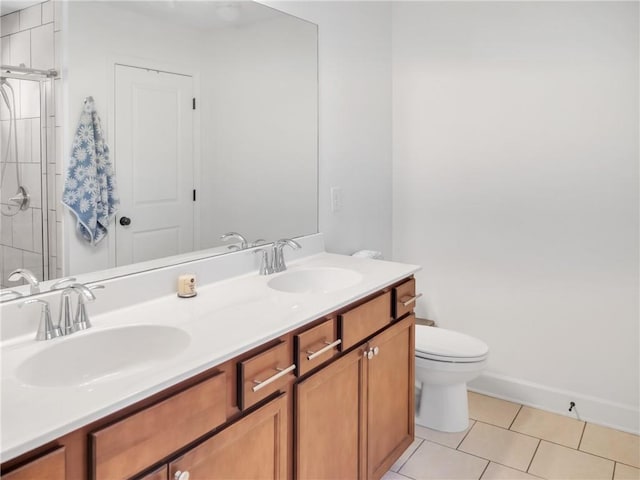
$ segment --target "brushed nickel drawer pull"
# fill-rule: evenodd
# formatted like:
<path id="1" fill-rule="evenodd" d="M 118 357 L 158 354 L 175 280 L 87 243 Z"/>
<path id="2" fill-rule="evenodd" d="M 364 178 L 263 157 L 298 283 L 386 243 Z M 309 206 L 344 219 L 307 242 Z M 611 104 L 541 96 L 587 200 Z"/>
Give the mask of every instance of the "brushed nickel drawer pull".
<path id="1" fill-rule="evenodd" d="M 312 360 L 332 349 L 336 347 L 342 343 L 341 339 L 339 339 L 331 343 L 324 341 L 326 342 L 324 342 L 326 346 L 316 352 L 311 351 L 307 351 L 307 360 Z"/>
<path id="2" fill-rule="evenodd" d="M 415 303 L 417 299 L 421 297 L 424 294 L 420 293 L 419 293 L 414 296 L 406 300 L 400 299 L 400 303 L 402 303 L 402 305 L 406 307 L 413 303 Z M 407 297 L 402 297 L 405 298 Z"/>
<path id="3" fill-rule="evenodd" d="M 291 372 L 297 367 L 294 363 L 288 367 L 284 369 L 280 368 L 275 368 L 278 372 L 264 381 L 256 380 L 252 381 L 256 384 L 252 389 L 253 392 L 256 392 L 266 386 L 282 377 Z"/>

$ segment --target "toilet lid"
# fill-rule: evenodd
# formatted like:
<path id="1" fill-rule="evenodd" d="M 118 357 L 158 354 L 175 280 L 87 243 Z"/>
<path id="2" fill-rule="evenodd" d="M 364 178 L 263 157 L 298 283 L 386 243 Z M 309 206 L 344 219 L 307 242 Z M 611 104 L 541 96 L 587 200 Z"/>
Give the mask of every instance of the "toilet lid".
<path id="1" fill-rule="evenodd" d="M 488 346 L 482 341 L 468 335 L 453 331 L 440 328 L 417 325 L 415 331 L 415 335 L 416 355 L 420 357 L 452 362 L 459 361 L 463 362 L 480 361 L 487 357 L 489 350 Z"/>

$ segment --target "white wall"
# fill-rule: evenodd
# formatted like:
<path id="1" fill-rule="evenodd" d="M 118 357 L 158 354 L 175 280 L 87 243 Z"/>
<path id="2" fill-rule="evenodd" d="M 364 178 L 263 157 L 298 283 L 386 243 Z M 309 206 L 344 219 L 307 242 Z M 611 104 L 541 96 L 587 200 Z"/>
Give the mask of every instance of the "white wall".
<path id="1" fill-rule="evenodd" d="M 320 138 L 319 187 L 319 230 L 324 234 L 327 251 L 349 254 L 356 250 L 366 248 L 382 251 L 387 259 L 391 252 L 391 91 L 390 4 L 386 2 L 351 2 L 268 1 L 263 3 L 317 24 L 319 40 L 319 134 Z M 330 190 L 332 186 L 342 187 L 343 209 L 336 213 L 331 213 Z"/>
<path id="2" fill-rule="evenodd" d="M 425 269 L 417 277 L 426 299 L 418 305 L 418 314 L 435 319 L 441 325 L 485 339 L 492 350 L 487 374 L 475 384 L 478 389 L 564 413 L 570 399 L 576 401 L 583 418 L 637 432 L 640 379 L 638 289 L 638 85 L 638 2 L 402 2 L 393 5 L 393 259 L 421 264 Z"/>

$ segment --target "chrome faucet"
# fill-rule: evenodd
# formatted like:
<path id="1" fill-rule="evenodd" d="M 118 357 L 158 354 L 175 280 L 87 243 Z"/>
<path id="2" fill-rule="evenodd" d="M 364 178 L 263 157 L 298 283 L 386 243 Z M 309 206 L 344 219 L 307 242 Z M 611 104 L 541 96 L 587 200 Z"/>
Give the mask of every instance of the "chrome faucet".
<path id="1" fill-rule="evenodd" d="M 14 282 L 24 279 L 29 283 L 30 287 L 30 293 L 33 294 L 40 293 L 40 289 L 39 282 L 35 276 L 30 270 L 22 268 L 18 268 L 10 273 L 7 280 Z"/>
<path id="2" fill-rule="evenodd" d="M 59 326 L 54 326 L 51 320 L 50 308 L 48 302 L 38 299 L 30 299 L 19 305 L 20 308 L 26 305 L 36 303 L 40 304 L 42 308 L 39 325 L 35 339 L 38 341 L 48 340 L 59 337 L 62 333 Z"/>
<path id="3" fill-rule="evenodd" d="M 273 252 L 273 272 L 275 273 L 285 271 L 287 267 L 286 266 L 283 251 L 284 246 L 288 246 L 295 250 L 300 249 L 301 245 L 297 242 L 293 240 L 289 239 L 280 239 L 274 243 Z"/>
<path id="4" fill-rule="evenodd" d="M 89 327 L 88 319 L 85 319 L 85 325 L 81 326 L 77 324 L 80 316 L 80 305 L 84 306 L 84 300 L 93 301 L 95 297 L 91 290 L 84 285 L 79 283 L 73 283 L 62 291 L 61 303 L 59 312 L 58 327 L 63 335 L 69 335 L 79 330 L 85 329 Z M 72 313 L 71 294 L 75 292 L 79 295 L 78 310 L 75 316 Z"/>
<path id="5" fill-rule="evenodd" d="M 248 243 L 245 237 L 240 234 L 236 232 L 229 232 L 220 236 L 221 241 L 227 241 L 227 240 L 235 238 L 235 239 L 240 240 L 241 244 L 240 249 L 245 249 L 248 247 Z M 235 245 L 233 245 L 228 248 L 230 249 L 234 249 Z"/>

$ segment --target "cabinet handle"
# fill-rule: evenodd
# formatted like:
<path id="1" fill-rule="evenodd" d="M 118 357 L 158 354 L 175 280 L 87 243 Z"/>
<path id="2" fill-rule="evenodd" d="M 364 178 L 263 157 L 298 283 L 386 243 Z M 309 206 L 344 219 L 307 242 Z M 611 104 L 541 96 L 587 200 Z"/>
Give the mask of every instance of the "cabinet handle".
<path id="1" fill-rule="evenodd" d="M 256 392 L 273 382 L 291 372 L 296 368 L 296 364 L 294 364 L 284 369 L 280 368 L 275 368 L 278 372 L 264 381 L 256 380 L 252 381 L 256 384 L 252 389 L 253 392 Z"/>
<path id="2" fill-rule="evenodd" d="M 373 348 L 373 352 L 374 356 L 377 356 L 378 355 L 380 350 L 377 346 Z"/>
<path id="3" fill-rule="evenodd" d="M 404 299 L 405 297 L 402 299 L 400 299 L 400 303 L 402 303 L 402 305 L 406 307 L 416 302 L 416 300 L 422 296 L 423 295 L 422 293 L 418 293 L 418 294 L 405 300 Z"/>
<path id="4" fill-rule="evenodd" d="M 190 475 L 188 471 L 183 471 L 185 472 L 179 471 L 177 471 L 174 476 L 174 480 L 189 480 Z"/>
<path id="5" fill-rule="evenodd" d="M 368 360 L 371 360 L 373 358 L 374 354 L 373 350 L 371 349 L 367 349 L 369 350 L 365 351 L 365 355 Z"/>
<path id="6" fill-rule="evenodd" d="M 331 343 L 324 341 L 326 342 L 324 342 L 326 346 L 316 352 L 310 351 L 305 352 L 310 355 L 307 356 L 307 360 L 312 360 L 330 350 L 336 347 L 341 344 L 341 339 L 339 339 Z"/>

